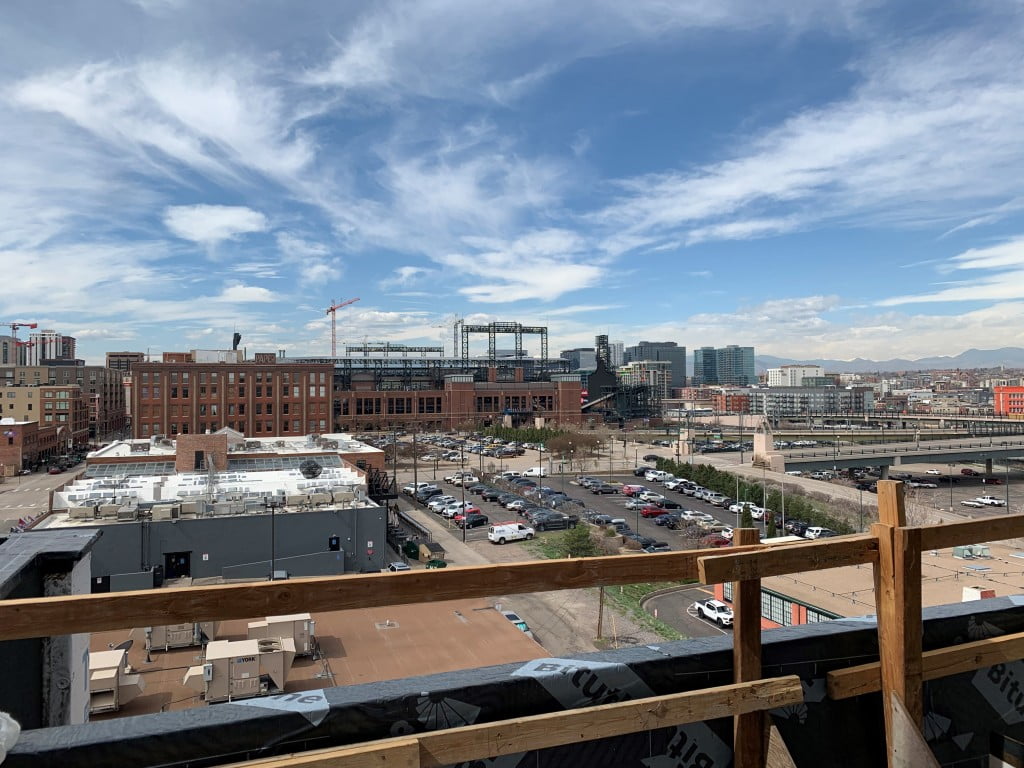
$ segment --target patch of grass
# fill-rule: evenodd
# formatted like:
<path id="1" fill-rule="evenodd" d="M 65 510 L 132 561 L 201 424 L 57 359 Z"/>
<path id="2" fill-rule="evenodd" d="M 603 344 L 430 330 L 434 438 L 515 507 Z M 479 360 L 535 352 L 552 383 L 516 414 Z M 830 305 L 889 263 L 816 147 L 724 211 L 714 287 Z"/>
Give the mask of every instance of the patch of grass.
<path id="1" fill-rule="evenodd" d="M 630 619 L 637 625 L 656 634 L 666 640 L 680 640 L 688 637 L 674 628 L 655 618 L 643 609 L 641 602 L 647 595 L 662 589 L 694 583 L 693 580 L 651 583 L 642 583 L 605 587 L 606 603 L 621 615 Z M 547 559 L 557 559 L 562 557 L 562 549 L 555 537 L 541 536 L 522 544 L 529 552 L 537 557 Z"/>
<path id="2" fill-rule="evenodd" d="M 539 536 L 530 541 L 526 541 L 522 542 L 522 546 L 533 555 L 540 558 L 549 559 L 560 559 L 563 557 L 562 550 L 560 543 L 550 536 Z"/>
<path id="3" fill-rule="evenodd" d="M 661 589 L 693 583 L 692 581 L 681 581 L 677 582 L 643 583 L 605 587 L 606 601 L 613 606 L 622 614 L 631 619 L 638 625 L 657 634 L 665 640 L 680 640 L 688 637 L 674 628 L 655 618 L 643 609 L 641 602 L 647 595 Z"/>

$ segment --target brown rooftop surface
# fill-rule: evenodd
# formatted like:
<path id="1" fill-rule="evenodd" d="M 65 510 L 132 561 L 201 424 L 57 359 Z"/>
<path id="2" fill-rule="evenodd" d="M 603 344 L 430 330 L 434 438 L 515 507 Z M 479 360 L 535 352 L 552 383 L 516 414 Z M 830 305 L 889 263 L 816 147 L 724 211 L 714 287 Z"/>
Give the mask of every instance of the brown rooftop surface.
<path id="1" fill-rule="evenodd" d="M 991 558 L 962 559 L 954 557 L 951 549 L 924 552 L 922 556 L 922 605 L 926 607 L 961 602 L 964 587 L 975 586 L 994 589 L 997 597 L 1024 593 L 1024 551 L 1010 542 L 993 542 L 989 544 Z M 873 585 L 873 568 L 869 565 L 862 565 L 762 579 L 763 587 L 842 616 L 859 616 L 875 613 Z"/>
<path id="2" fill-rule="evenodd" d="M 285 690 L 289 692 L 418 676 L 546 657 L 547 651 L 514 626 L 486 600 L 468 600 L 312 614 L 324 660 L 296 656 Z M 188 667 L 202 663 L 202 648 L 196 647 L 151 653 L 151 663 L 146 662 L 144 631 L 140 627 L 131 631 L 95 633 L 89 647 L 94 651 L 104 651 L 130 637 L 135 641 L 127 656 L 134 672 L 142 673 L 145 691 L 115 713 L 92 715 L 92 720 L 151 713 L 206 705 L 181 682 Z M 247 622 L 264 618 L 222 622 L 216 639 L 245 640 Z"/>

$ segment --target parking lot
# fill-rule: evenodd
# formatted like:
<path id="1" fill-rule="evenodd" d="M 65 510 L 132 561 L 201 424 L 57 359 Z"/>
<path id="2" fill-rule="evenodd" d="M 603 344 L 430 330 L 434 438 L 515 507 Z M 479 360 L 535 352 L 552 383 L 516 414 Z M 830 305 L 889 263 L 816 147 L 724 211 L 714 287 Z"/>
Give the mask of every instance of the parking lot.
<path id="1" fill-rule="evenodd" d="M 675 550 L 695 547 L 699 540 L 684 535 L 683 531 L 657 525 L 654 518 L 644 518 L 639 509 L 627 509 L 630 498 L 619 493 L 604 495 L 593 494 L 567 475 L 555 477 L 537 478 L 539 484 L 567 494 L 570 498 L 579 500 L 587 511 L 624 519 L 630 528 L 639 534 L 667 544 L 670 549 Z M 609 483 L 619 485 L 640 484 L 677 502 L 685 509 L 708 513 L 723 525 L 734 526 L 739 522 L 737 514 L 692 497 L 664 489 L 659 483 L 645 481 L 630 474 L 602 478 Z M 489 518 L 490 525 L 507 521 L 522 522 L 522 518 L 493 501 L 485 501 L 467 489 L 465 495 L 466 501 L 471 501 Z M 465 531 L 466 542 L 487 541 L 487 527 L 482 526 Z M 437 484 L 443 493 L 461 501 L 463 490 L 459 487 L 438 479 Z M 464 532 L 451 521 L 438 518 L 457 538 L 462 538 Z M 507 485 L 497 481 L 486 481 L 489 486 L 501 488 Z M 537 536 L 558 535 L 558 531 L 538 532 Z"/>

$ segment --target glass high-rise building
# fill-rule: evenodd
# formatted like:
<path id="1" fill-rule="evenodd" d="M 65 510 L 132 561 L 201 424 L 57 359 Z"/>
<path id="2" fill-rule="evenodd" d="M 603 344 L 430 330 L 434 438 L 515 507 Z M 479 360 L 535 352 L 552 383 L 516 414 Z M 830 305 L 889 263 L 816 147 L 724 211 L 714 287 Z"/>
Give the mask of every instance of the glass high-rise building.
<path id="1" fill-rule="evenodd" d="M 756 375 L 754 359 L 754 348 L 729 345 L 723 348 L 702 347 L 694 351 L 694 361 L 693 384 L 697 386 L 717 384 L 722 385 L 745 386 L 756 384 L 758 380 Z"/>

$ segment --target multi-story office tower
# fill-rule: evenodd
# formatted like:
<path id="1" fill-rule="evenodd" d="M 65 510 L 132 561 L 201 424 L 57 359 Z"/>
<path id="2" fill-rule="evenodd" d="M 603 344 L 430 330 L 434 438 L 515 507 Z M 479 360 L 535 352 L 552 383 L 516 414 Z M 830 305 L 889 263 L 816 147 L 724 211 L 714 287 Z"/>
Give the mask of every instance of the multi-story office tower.
<path id="1" fill-rule="evenodd" d="M 663 400 L 669 397 L 672 366 L 670 361 L 639 360 L 629 362 L 617 369 L 617 375 L 622 385 L 633 386 L 639 385 L 650 386 L 658 398 Z"/>
<path id="2" fill-rule="evenodd" d="M 694 363 L 692 381 L 694 386 L 699 387 L 718 383 L 718 379 L 716 350 L 712 347 L 702 347 L 694 351 Z"/>
<path id="3" fill-rule="evenodd" d="M 620 341 L 614 341 L 609 344 L 609 349 L 611 365 L 613 369 L 621 366 L 625 363 L 624 342 Z"/>
<path id="4" fill-rule="evenodd" d="M 657 342 L 641 341 L 637 345 L 625 348 L 625 363 L 644 361 L 662 361 L 670 363 L 670 387 L 683 387 L 686 383 L 686 346 L 681 347 L 675 342 Z"/>
<path id="5" fill-rule="evenodd" d="M 754 347 L 742 347 L 735 345 L 730 345 L 716 350 L 716 365 L 719 384 L 726 385 L 743 386 L 756 384 L 758 380 L 755 373 L 754 352 Z"/>
<path id="6" fill-rule="evenodd" d="M 48 362 L 64 360 L 71 361 L 75 359 L 76 341 L 74 337 L 65 336 L 53 330 L 47 329 L 30 334 L 29 343 L 26 347 L 27 351 L 25 364 L 30 366 L 44 365 Z"/>
<path id="7" fill-rule="evenodd" d="M 713 384 L 741 386 L 757 384 L 754 361 L 754 348 L 729 345 L 723 348 L 702 347 L 694 351 L 694 364 L 693 385 L 698 386 Z"/>
<path id="8" fill-rule="evenodd" d="M 596 364 L 597 354 L 594 348 L 575 348 L 577 349 L 565 350 L 560 353 L 561 358 L 569 361 L 569 371 L 579 371 L 581 370 L 591 371 L 596 369 Z"/>

